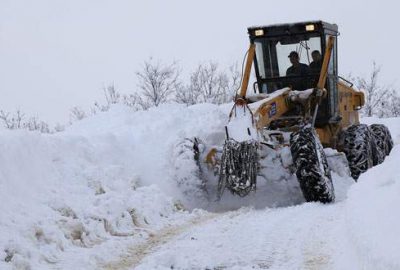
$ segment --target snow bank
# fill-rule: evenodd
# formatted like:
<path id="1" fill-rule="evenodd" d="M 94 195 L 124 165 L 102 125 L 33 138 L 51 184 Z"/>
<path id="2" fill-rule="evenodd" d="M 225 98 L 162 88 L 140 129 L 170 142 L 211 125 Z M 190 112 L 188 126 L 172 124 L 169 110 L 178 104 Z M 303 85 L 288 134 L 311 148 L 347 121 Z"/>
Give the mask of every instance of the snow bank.
<path id="1" fill-rule="evenodd" d="M 74 262 L 78 265 L 96 265 L 99 260 L 94 258 L 92 253 L 84 250 L 99 245 L 114 237 L 142 235 L 146 237 L 148 229 L 155 229 L 169 223 L 168 216 L 180 214 L 177 203 L 166 196 L 155 186 L 142 186 L 136 172 L 116 157 L 112 157 L 110 149 L 121 147 L 113 137 L 103 138 L 103 145 L 79 136 L 50 136 L 25 132 L 3 132 L 0 138 L 0 195 L 1 199 L 0 210 L 0 269 L 6 269 L 12 267 L 19 269 L 45 269 L 54 264 L 63 265 L 68 269 L 78 269 L 66 266 Z M 77 250 L 89 256 L 79 256 L 78 261 L 69 256 Z M 111 256 L 104 253 L 106 259 Z"/>
<path id="2" fill-rule="evenodd" d="M 358 252 L 365 262 L 364 269 L 400 269 L 400 259 L 399 255 L 400 239 L 400 216 L 397 209 L 400 205 L 400 168 L 397 163 L 400 159 L 400 146 L 396 144 L 390 154 L 383 163 L 369 170 L 360 176 L 357 184 L 353 185 L 348 194 L 348 198 L 346 202 L 346 211 L 347 227 L 349 236 L 353 241 Z M 390 130 L 395 143 L 398 144 L 400 140 L 400 118 L 388 118 L 384 119 L 372 118 L 365 118 L 361 121 L 368 124 L 378 123 L 385 124 Z"/>
<path id="3" fill-rule="evenodd" d="M 0 138 L 0 269 L 44 269 L 51 268 L 55 265 L 64 269 L 96 269 L 99 263 L 108 261 L 119 254 L 130 241 L 141 241 L 154 231 L 168 225 L 179 223 L 190 217 L 189 213 L 180 211 L 183 207 L 178 198 L 184 198 L 176 184 L 174 170 L 169 159 L 177 142 L 192 134 L 205 137 L 213 133 L 209 130 L 221 126 L 216 117 L 227 115 L 216 106 L 210 105 L 194 106 L 188 109 L 184 106 L 170 105 L 144 112 L 133 112 L 129 108 L 116 106 L 110 111 L 81 121 L 70 127 L 67 131 L 53 135 L 46 135 L 32 132 L 1 130 Z"/>

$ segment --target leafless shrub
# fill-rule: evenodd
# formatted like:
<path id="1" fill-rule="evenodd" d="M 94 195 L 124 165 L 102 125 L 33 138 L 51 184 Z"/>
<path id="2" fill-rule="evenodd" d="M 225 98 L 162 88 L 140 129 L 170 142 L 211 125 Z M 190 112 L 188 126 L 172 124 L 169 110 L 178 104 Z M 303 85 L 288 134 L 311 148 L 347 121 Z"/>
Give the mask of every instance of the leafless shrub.
<path id="1" fill-rule="evenodd" d="M 2 109 L 0 112 L 0 119 L 2 120 L 4 127 L 9 128 L 7 129 L 12 129 L 12 123 L 10 117 L 10 113 L 8 112 L 4 112 Z"/>
<path id="2" fill-rule="evenodd" d="M 95 106 L 90 109 L 90 114 L 93 115 L 97 114 L 99 112 L 104 112 L 109 110 L 111 106 L 111 105 L 118 104 L 123 104 L 134 109 L 134 110 L 138 110 L 142 108 L 143 107 L 139 104 L 143 102 L 141 98 L 138 93 L 132 94 L 122 94 L 118 91 L 113 83 L 108 86 L 103 88 L 103 92 L 105 97 L 106 103 L 102 104 L 96 101 L 93 105 Z"/>
<path id="3" fill-rule="evenodd" d="M 240 73 L 236 64 L 230 67 L 228 72 L 220 71 L 217 62 L 210 62 L 206 64 L 200 64 L 191 75 L 189 84 L 184 87 L 177 88 L 176 98 L 177 102 L 189 105 L 200 103 L 209 103 L 220 104 L 225 103 L 231 100 L 240 83 Z"/>
<path id="4" fill-rule="evenodd" d="M 181 84 L 180 81 L 180 73 L 178 68 L 176 62 L 169 65 L 162 64 L 161 62 L 154 62 L 151 58 L 144 62 L 143 69 L 136 73 L 139 82 L 138 85 L 141 90 L 140 95 L 137 101 L 143 109 L 147 109 L 154 106 L 158 106 L 162 103 L 168 102 L 175 89 L 179 88 Z"/>
<path id="5" fill-rule="evenodd" d="M 70 112 L 70 120 L 71 122 L 83 120 L 86 116 L 86 114 L 81 108 L 77 107 L 73 107 Z"/>
<path id="6" fill-rule="evenodd" d="M 380 66 L 377 66 L 375 62 L 373 62 L 373 68 L 370 75 L 369 74 L 368 80 L 360 77 L 357 78 L 357 84 L 356 82 L 357 87 L 365 93 L 366 99 L 365 105 L 363 109 L 363 113 L 368 116 L 378 115 L 381 110 L 387 108 L 383 108 L 388 101 L 391 95 L 395 94 L 391 88 L 386 86 L 379 85 L 378 80 L 379 74 L 381 70 Z"/>
<path id="7" fill-rule="evenodd" d="M 100 103 L 96 101 L 94 104 L 94 108 L 93 106 L 90 110 L 90 114 L 93 115 L 97 114 L 99 112 L 104 112 L 109 110 L 110 106 L 107 104 L 105 105 Z"/>
<path id="8" fill-rule="evenodd" d="M 39 118 L 35 116 L 36 117 L 31 117 L 26 120 L 25 114 L 18 110 L 14 113 L 6 112 L 2 110 L 0 110 L 0 120 L 2 121 L 5 128 L 13 130 L 18 129 L 26 129 L 30 131 L 38 131 L 42 133 L 51 133 L 52 131 L 48 124 L 46 122 L 39 120 Z"/>
<path id="9" fill-rule="evenodd" d="M 135 94 L 123 95 L 122 99 L 122 103 L 127 106 L 132 108 L 135 110 L 139 110 L 143 107 L 140 104 L 144 103 L 143 102 L 140 96 L 136 93 Z"/>
<path id="10" fill-rule="evenodd" d="M 94 107 L 90 108 L 90 115 L 94 115 L 100 112 L 108 111 L 110 109 L 111 105 L 116 104 L 121 102 L 121 95 L 116 89 L 114 83 L 112 83 L 106 87 L 103 87 L 103 92 L 106 102 L 105 104 L 102 104 L 96 101 L 94 104 Z"/>
<path id="11" fill-rule="evenodd" d="M 51 132 L 49 126 L 46 122 L 39 120 L 38 117 L 30 117 L 27 122 L 23 123 L 23 128 L 27 129 L 31 131 L 39 131 L 42 133 L 49 133 Z"/>
<path id="12" fill-rule="evenodd" d="M 3 125 L 8 129 L 18 129 L 23 128 L 23 121 L 26 115 L 19 110 L 18 110 L 13 114 L 9 113 L 11 112 L 6 112 L 2 110 L 0 110 L 0 118 L 3 122 Z"/>
<path id="13" fill-rule="evenodd" d="M 176 90 L 176 94 L 175 98 L 178 103 L 182 103 L 188 105 L 193 105 L 199 103 L 200 103 L 200 91 L 195 91 L 194 92 L 195 88 L 190 86 L 185 86 L 187 87 L 181 87 Z"/>
<path id="14" fill-rule="evenodd" d="M 400 97 L 398 92 L 393 89 L 390 89 L 386 94 L 384 99 L 381 100 L 379 104 L 378 103 L 374 109 L 374 115 L 375 115 L 382 118 L 387 117 L 396 117 L 400 116 Z"/>
<path id="15" fill-rule="evenodd" d="M 109 87 L 104 87 L 103 89 L 108 106 L 109 105 L 115 104 L 119 103 L 121 95 L 116 91 L 114 83 L 113 83 L 108 86 Z"/>

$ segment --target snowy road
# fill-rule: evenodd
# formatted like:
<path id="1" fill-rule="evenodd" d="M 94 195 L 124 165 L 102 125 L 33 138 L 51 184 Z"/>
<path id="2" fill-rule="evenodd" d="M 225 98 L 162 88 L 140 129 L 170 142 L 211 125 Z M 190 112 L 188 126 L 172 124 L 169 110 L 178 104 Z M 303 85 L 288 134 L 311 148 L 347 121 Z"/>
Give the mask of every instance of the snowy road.
<path id="1" fill-rule="evenodd" d="M 347 237 L 344 224 L 343 203 L 339 203 L 332 205 L 324 205 L 312 203 L 287 208 L 277 209 L 256 210 L 247 208 L 224 214 L 202 222 L 201 225 L 184 228 L 178 235 L 170 237 L 167 242 L 161 241 L 152 246 L 148 245 L 147 256 L 143 256 L 138 260 L 131 260 L 131 265 L 119 264 L 120 268 L 107 268 L 111 269 L 361 269 L 352 246 Z M 138 258 L 135 253 L 142 248 L 132 249 L 133 257 Z"/>
<path id="2" fill-rule="evenodd" d="M 179 226 L 173 226 L 167 227 L 161 230 L 156 233 L 149 235 L 149 239 L 143 243 L 135 246 L 130 249 L 127 255 L 121 258 L 120 260 L 107 264 L 104 268 L 109 270 L 116 269 L 129 269 L 139 265 L 142 259 L 152 253 L 154 249 L 166 243 L 178 235 L 179 235 L 185 231 L 190 229 L 195 226 L 199 226 L 207 221 L 212 218 L 214 218 L 218 215 L 207 213 L 198 216 Z"/>

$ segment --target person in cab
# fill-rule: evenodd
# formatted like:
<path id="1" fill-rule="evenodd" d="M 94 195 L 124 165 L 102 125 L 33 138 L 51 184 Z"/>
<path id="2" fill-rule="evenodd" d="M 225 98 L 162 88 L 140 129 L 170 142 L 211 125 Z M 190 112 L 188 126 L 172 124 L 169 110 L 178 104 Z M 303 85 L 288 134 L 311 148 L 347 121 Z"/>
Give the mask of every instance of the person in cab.
<path id="1" fill-rule="evenodd" d="M 300 59 L 298 54 L 296 51 L 292 51 L 289 55 L 290 62 L 292 65 L 288 68 L 286 72 L 286 76 L 290 77 L 294 77 L 294 78 L 290 80 L 289 86 L 294 90 L 304 90 L 308 88 L 308 84 L 306 79 L 305 78 L 309 76 L 310 70 L 309 66 L 303 63 L 300 63 Z"/>

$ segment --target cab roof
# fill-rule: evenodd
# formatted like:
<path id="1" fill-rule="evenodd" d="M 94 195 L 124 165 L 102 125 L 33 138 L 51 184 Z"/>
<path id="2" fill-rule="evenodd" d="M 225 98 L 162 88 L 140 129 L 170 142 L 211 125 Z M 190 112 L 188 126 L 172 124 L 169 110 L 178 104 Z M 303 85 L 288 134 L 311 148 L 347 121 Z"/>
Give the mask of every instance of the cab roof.
<path id="1" fill-rule="evenodd" d="M 263 30 L 264 34 L 263 35 L 264 37 L 275 36 L 280 36 L 298 34 L 302 34 L 307 33 L 314 32 L 326 33 L 332 35 L 337 35 L 338 31 L 338 27 L 336 24 L 332 24 L 320 20 L 310 21 L 292 23 L 278 24 L 259 26 L 253 26 L 248 28 L 248 32 L 250 37 L 256 37 L 255 30 Z M 306 25 L 314 25 L 314 31 L 306 31 Z"/>

